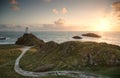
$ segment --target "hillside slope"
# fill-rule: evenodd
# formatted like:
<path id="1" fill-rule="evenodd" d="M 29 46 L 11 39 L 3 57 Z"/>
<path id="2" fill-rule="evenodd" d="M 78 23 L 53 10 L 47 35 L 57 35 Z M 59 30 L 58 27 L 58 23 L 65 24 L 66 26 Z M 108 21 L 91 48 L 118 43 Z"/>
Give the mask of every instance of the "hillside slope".
<path id="1" fill-rule="evenodd" d="M 77 66 L 77 67 L 86 66 L 116 66 L 120 65 L 120 47 L 118 46 L 108 44 L 104 43 L 87 42 L 82 42 L 72 41 L 68 41 L 70 42 L 65 42 L 61 44 L 58 44 L 54 42 L 49 42 L 45 44 L 47 45 L 42 46 L 39 52 L 41 57 L 43 57 L 44 62 L 49 62 L 56 65 L 57 66 L 62 66 L 66 68 L 68 68 L 68 69 L 73 67 L 73 68 Z"/>

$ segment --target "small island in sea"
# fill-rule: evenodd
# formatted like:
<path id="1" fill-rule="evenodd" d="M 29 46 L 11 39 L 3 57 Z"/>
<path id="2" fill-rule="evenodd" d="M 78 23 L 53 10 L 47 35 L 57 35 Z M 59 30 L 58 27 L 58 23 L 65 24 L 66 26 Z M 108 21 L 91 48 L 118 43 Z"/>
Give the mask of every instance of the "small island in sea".
<path id="1" fill-rule="evenodd" d="M 74 36 L 71 38 L 76 39 L 82 39 L 82 37 L 78 36 Z"/>
<path id="2" fill-rule="evenodd" d="M 85 33 L 87 34 L 82 34 L 82 36 L 92 37 L 97 38 L 101 38 L 101 36 L 97 34 L 93 33 Z"/>

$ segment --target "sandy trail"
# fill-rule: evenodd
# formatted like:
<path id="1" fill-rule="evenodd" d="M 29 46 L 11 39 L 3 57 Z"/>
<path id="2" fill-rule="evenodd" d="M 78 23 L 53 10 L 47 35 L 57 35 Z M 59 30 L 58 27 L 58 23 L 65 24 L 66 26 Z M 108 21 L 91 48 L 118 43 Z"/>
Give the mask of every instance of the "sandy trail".
<path id="1" fill-rule="evenodd" d="M 20 61 L 20 60 L 23 56 L 31 47 L 25 47 L 21 48 L 22 53 L 21 54 L 17 59 L 16 59 L 14 68 L 15 72 L 17 72 L 19 74 L 23 76 L 27 76 L 38 77 L 51 76 L 49 75 L 56 76 L 65 76 L 77 78 L 107 78 L 109 77 L 104 77 L 102 76 L 89 73 L 86 73 L 78 71 L 55 71 L 41 72 L 34 72 L 28 71 L 21 69 L 19 65 Z"/>

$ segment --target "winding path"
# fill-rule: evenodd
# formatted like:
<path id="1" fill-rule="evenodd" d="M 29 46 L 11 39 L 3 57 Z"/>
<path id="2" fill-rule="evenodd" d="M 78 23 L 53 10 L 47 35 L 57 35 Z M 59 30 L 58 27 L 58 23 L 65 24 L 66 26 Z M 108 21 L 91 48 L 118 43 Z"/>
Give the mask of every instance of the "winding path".
<path id="1" fill-rule="evenodd" d="M 58 76 L 65 76 L 79 78 L 107 78 L 109 77 L 104 77 L 102 76 L 89 73 L 85 73 L 78 71 L 55 71 L 41 72 L 33 72 L 24 70 L 20 68 L 19 63 L 21 62 L 19 62 L 22 57 L 27 51 L 28 50 L 32 47 L 23 47 L 25 48 L 21 48 L 22 53 L 21 54 L 17 59 L 16 59 L 14 68 L 15 72 L 16 72 L 21 75 L 23 76 L 27 76 L 38 77 L 51 76 L 49 75 Z"/>

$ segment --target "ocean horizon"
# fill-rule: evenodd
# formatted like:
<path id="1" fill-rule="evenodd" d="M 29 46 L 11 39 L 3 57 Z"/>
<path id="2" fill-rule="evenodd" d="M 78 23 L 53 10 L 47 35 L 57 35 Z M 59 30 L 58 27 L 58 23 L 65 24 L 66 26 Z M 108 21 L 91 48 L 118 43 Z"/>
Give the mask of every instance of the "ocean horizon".
<path id="1" fill-rule="evenodd" d="M 96 31 L 32 31 L 34 32 L 30 32 L 32 33 L 39 38 L 45 41 L 45 42 L 54 41 L 58 43 L 60 43 L 68 41 L 87 41 L 100 42 L 104 42 L 110 44 L 119 45 L 120 47 L 120 40 L 119 42 L 120 36 L 120 32 L 110 31 L 105 32 L 101 31 L 103 32 L 98 31 L 100 32 Z M 23 35 L 25 33 L 22 31 L 0 31 L 0 37 L 6 37 L 6 40 L 0 40 L 0 44 L 14 44 L 17 40 L 17 39 Z M 81 35 L 85 33 L 95 33 L 103 37 L 101 38 L 86 37 L 83 36 Z M 71 38 L 74 36 L 80 36 L 84 39 L 75 39 Z"/>

